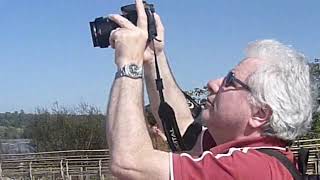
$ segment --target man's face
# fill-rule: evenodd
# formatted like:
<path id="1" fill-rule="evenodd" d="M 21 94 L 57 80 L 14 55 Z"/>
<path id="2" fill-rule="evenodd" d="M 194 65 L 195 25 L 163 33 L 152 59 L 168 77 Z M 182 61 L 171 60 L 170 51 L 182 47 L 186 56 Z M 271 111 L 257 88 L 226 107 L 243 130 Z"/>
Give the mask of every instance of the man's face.
<path id="1" fill-rule="evenodd" d="M 226 77 L 214 80 L 209 81 L 207 85 L 210 92 L 208 99 L 209 102 L 206 103 L 206 109 L 203 111 L 202 116 L 210 132 L 216 140 L 222 139 L 227 140 L 231 140 L 241 136 L 244 136 L 247 125 L 252 115 L 251 111 L 251 107 L 248 101 L 248 96 L 250 92 L 249 87 L 246 87 L 247 77 L 251 74 L 256 70 L 258 65 L 261 64 L 261 60 L 250 58 L 243 61 L 237 66 L 232 70 L 234 79 L 231 81 L 226 81 Z M 228 79 L 230 80 L 230 73 Z"/>

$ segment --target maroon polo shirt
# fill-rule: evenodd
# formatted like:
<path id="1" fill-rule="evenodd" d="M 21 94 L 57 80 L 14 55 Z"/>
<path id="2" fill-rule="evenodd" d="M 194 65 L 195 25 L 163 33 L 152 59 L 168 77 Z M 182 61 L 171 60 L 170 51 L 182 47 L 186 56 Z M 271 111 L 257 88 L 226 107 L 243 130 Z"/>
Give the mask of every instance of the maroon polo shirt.
<path id="1" fill-rule="evenodd" d="M 260 152 L 254 149 L 269 148 L 276 149 L 283 153 L 290 160 L 294 163 L 294 158 L 293 153 L 285 148 L 285 143 L 278 139 L 270 137 L 261 137 L 257 138 L 249 138 L 233 141 L 213 147 L 208 151 L 204 151 L 201 157 L 192 157 L 188 154 L 184 153 L 180 154 L 171 154 L 170 165 L 170 180 L 235 180 L 233 179 L 241 180 L 289 180 L 293 179 L 289 171 L 282 165 L 280 161 L 270 156 Z M 204 146 L 209 143 L 203 142 Z"/>

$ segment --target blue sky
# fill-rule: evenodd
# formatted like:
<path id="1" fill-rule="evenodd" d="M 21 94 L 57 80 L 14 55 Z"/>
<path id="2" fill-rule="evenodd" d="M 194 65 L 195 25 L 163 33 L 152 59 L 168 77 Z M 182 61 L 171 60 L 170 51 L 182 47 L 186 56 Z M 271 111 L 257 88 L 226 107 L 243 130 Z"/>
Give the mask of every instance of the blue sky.
<path id="1" fill-rule="evenodd" d="M 64 106 L 73 106 L 83 102 L 98 106 L 104 112 L 109 92 L 116 68 L 112 49 L 101 49 L 92 47 L 90 32 L 88 22 L 100 16 L 119 12 L 119 7 L 134 2 L 127 0 L 57 0 L 53 1 L 33 0 L 28 1 L 8 0 L 0 0 L 0 80 L 1 84 L 0 103 L 0 112 L 14 111 L 22 109 L 28 112 L 33 112 L 38 107 L 51 107 L 53 103 L 57 101 Z M 156 10 L 161 17 L 166 29 L 166 49 L 172 69 L 180 86 L 186 90 L 205 85 L 208 79 L 222 76 L 238 62 L 244 56 L 243 50 L 248 42 L 258 39 L 272 38 L 291 45 L 304 53 L 311 59 L 320 57 L 320 0 L 314 0 L 270 0 L 266 1 L 242 0 L 221 0 L 175 1 L 165 0 L 159 1 L 153 0 Z"/>

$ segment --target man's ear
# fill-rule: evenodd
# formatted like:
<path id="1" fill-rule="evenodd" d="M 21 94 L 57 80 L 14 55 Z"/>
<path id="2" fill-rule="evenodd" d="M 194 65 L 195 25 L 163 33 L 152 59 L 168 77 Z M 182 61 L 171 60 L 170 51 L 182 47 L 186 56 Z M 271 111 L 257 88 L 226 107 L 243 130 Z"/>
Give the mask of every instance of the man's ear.
<path id="1" fill-rule="evenodd" d="M 254 108 L 252 112 L 252 117 L 249 122 L 250 126 L 254 128 L 257 128 L 262 126 L 268 122 L 272 115 L 272 110 L 270 106 L 266 105 L 266 106 L 259 108 Z"/>

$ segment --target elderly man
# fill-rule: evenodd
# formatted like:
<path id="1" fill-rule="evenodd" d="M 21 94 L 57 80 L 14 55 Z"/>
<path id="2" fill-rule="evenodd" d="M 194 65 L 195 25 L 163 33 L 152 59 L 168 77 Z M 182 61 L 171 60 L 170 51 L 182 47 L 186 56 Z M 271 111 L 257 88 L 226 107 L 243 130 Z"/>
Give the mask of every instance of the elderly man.
<path id="1" fill-rule="evenodd" d="M 155 15 L 157 26 L 158 38 L 163 41 L 155 43 L 155 49 L 147 43 L 148 36 L 146 16 L 143 5 L 142 0 L 136 0 L 138 16 L 137 27 L 120 15 L 113 15 L 109 17 L 121 27 L 111 33 L 110 40 L 111 45 L 115 50 L 115 62 L 118 70 L 110 95 L 107 113 L 107 136 L 112 159 L 111 168 L 113 174 L 121 179 L 169 179 L 173 180 L 184 179 L 253 179 L 292 179 L 290 172 L 275 158 L 258 151 L 264 148 L 277 150 L 293 162 L 293 154 L 285 148 L 288 142 L 307 131 L 311 123 L 312 105 L 312 100 L 310 88 L 309 69 L 304 56 L 274 40 L 263 40 L 252 43 L 248 46 L 246 57 L 223 78 L 209 81 L 207 86 L 210 92 L 202 117 L 207 126 L 207 130 L 199 136 L 195 149 L 202 154 L 179 154 L 163 152 L 153 149 L 151 141 L 147 131 L 143 113 L 144 106 L 143 93 L 144 82 L 142 76 L 134 77 L 127 74 L 119 73 L 123 68 L 132 65 L 143 68 L 148 92 L 154 114 L 158 120 L 159 118 L 156 112 L 160 102 L 154 81 L 155 77 L 153 50 L 157 53 L 161 74 L 164 81 L 164 94 L 167 101 L 175 111 L 181 133 L 184 134 L 189 125 L 194 121 L 187 105 L 186 100 L 172 77 L 164 52 L 164 29 L 159 17 Z M 200 147 L 211 143 L 201 137 L 206 133 L 211 135 L 217 145 L 204 152 Z"/>

